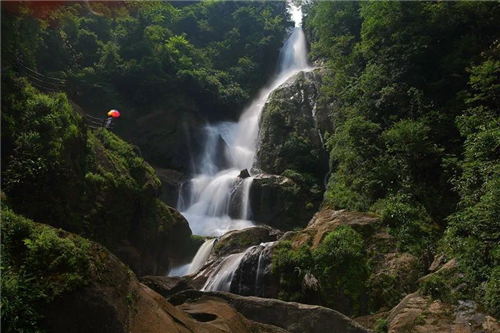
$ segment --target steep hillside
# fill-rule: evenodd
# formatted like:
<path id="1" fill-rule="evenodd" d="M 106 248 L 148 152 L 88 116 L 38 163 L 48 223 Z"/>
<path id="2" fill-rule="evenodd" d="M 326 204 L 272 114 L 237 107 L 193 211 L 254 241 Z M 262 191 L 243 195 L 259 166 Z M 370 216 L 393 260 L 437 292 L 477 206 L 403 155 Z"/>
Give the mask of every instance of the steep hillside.
<path id="1" fill-rule="evenodd" d="M 140 275 L 165 273 L 169 268 L 169 257 L 174 259 L 192 252 L 190 238 L 191 232 L 186 220 L 176 211 L 159 200 L 160 183 L 153 169 L 143 160 L 138 150 L 105 129 L 89 130 L 79 113 L 72 108 L 64 94 L 47 95 L 39 92 L 22 79 L 7 77 L 2 81 L 2 189 L 7 195 L 9 204 L 14 211 L 28 217 L 97 241 L 107 247 L 133 268 Z"/>

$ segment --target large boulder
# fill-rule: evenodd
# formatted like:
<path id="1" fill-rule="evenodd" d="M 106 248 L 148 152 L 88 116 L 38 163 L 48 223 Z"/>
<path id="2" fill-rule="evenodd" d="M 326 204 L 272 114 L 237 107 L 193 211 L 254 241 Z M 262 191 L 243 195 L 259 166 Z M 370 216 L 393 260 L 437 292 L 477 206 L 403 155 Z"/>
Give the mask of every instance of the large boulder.
<path id="1" fill-rule="evenodd" d="M 268 242 L 276 241 L 281 235 L 280 231 L 267 226 L 258 226 L 254 227 L 231 231 L 223 235 L 217 242 L 214 248 L 214 252 L 216 256 L 221 257 L 231 254 L 245 251 L 249 246 L 257 245 Z"/>
<path id="2" fill-rule="evenodd" d="M 500 323 L 493 318 L 481 312 L 476 303 L 472 301 L 459 301 L 457 305 L 451 305 L 439 300 L 434 300 L 428 296 L 424 296 L 419 293 L 414 293 L 407 296 L 395 307 L 390 312 L 386 320 L 388 332 L 392 333 L 401 332 L 485 332 L 500 332 Z"/>
<path id="3" fill-rule="evenodd" d="M 316 196 L 311 193 L 308 188 L 287 177 L 267 174 L 259 174 L 254 177 L 250 190 L 250 204 L 252 215 L 252 219 L 260 223 L 266 224 L 281 230 L 290 230 L 297 227 L 304 227 L 319 206 L 321 195 Z"/>
<path id="4" fill-rule="evenodd" d="M 176 210 L 167 206 L 158 199 L 152 199 L 157 202 L 151 207 L 149 212 L 135 224 L 132 225 L 132 231 L 127 239 L 123 239 L 117 246 L 110 247 L 111 250 L 139 276 L 152 275 L 163 275 L 167 273 L 171 267 L 172 263 L 184 261 L 186 256 L 191 252 L 191 232 L 187 220 Z"/>
<path id="5" fill-rule="evenodd" d="M 208 312 L 199 309 L 207 304 L 192 302 L 192 306 L 175 307 L 162 296 L 138 281 L 134 273 L 104 247 L 76 235 L 25 219 L 2 206 L 2 264 L 9 268 L 2 271 L 2 328 L 7 331 L 87 332 L 133 333 L 188 332 L 285 332 L 282 328 L 247 318 L 227 301 L 219 298 L 210 304 Z M 161 284 L 163 289 L 168 283 L 173 282 L 150 277 L 143 280 L 149 283 L 154 283 L 156 287 Z M 10 283 L 4 283 L 6 277 Z"/>
<path id="6" fill-rule="evenodd" d="M 290 303 L 277 300 L 254 297 L 245 297 L 228 293 L 220 292 L 202 292 L 193 290 L 179 293 L 170 298 L 169 301 L 179 309 L 185 311 L 189 311 L 194 317 L 203 315 L 206 319 L 211 315 L 216 317 L 216 307 L 212 304 L 223 301 L 251 321 L 267 325 L 285 332 L 295 333 L 310 332 L 310 333 L 321 332 L 333 332 L 340 333 L 347 332 L 354 333 L 369 332 L 347 317 L 336 311 L 319 306 L 301 304 L 299 303 Z"/>
<path id="7" fill-rule="evenodd" d="M 331 123 L 330 118 L 322 114 L 320 118 L 317 113 L 316 102 L 321 81 L 320 73 L 314 72 L 299 72 L 273 91 L 265 105 L 260 120 L 260 124 L 255 165 L 256 169 L 272 174 L 281 174 L 288 169 L 303 174 L 309 174 L 315 176 L 318 181 L 323 179 L 328 169 L 328 160 L 323 144 L 324 129 L 320 128 L 320 123 Z"/>
<path id="8" fill-rule="evenodd" d="M 58 332 L 114 332 L 118 333 L 133 332 L 141 333 L 146 332 L 156 333 L 166 332 L 284 332 L 282 330 L 248 319 L 225 302 L 221 301 L 214 303 L 210 307 L 211 316 L 200 315 L 197 303 L 189 307 L 176 308 L 163 297 L 144 285 L 139 283 L 133 273 L 128 270 L 118 259 L 99 246 L 95 245 L 95 252 L 104 270 L 96 272 L 100 275 L 92 275 L 88 285 L 81 289 L 58 298 L 43 309 L 43 326 L 47 331 Z"/>
<path id="9" fill-rule="evenodd" d="M 272 254 L 274 242 L 270 242 L 251 247 L 246 251 L 232 277 L 230 292 L 245 296 L 256 296 L 270 298 L 277 298 L 279 290 L 279 281 L 276 276 L 272 274 Z"/>

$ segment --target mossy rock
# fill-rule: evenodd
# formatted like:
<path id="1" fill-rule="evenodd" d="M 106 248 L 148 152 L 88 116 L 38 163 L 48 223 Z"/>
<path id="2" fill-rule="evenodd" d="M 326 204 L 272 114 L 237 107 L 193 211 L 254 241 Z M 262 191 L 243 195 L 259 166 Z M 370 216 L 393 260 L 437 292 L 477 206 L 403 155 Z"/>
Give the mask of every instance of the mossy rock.
<path id="1" fill-rule="evenodd" d="M 328 170 L 327 156 L 322 143 L 322 133 L 319 127 L 315 107 L 321 79 L 317 73 L 309 72 L 299 72 L 282 85 L 272 92 L 262 112 L 260 120 L 259 136 L 257 145 L 256 168 L 271 174 L 282 174 L 285 170 L 289 169 L 299 173 L 312 174 L 318 181 L 323 178 Z"/>

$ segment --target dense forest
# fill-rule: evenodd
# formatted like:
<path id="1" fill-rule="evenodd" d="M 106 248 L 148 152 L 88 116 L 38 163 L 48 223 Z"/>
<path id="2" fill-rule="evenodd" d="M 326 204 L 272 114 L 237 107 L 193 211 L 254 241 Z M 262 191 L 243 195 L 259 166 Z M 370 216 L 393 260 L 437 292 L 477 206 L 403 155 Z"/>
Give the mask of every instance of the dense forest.
<path id="1" fill-rule="evenodd" d="M 220 332 L 342 332 L 499 331 L 500 311 L 500 4 L 495 1 L 365 1 L 315 1 L 85 2 L 26 2 L 2 2 L 2 99 L 1 324 L 5 332 L 159 332 L 163 331 Z M 94 128 L 88 118 L 105 120 L 109 109 L 121 110 L 114 128 Z M 294 17 L 294 5 L 301 6 L 301 21 Z M 247 135 L 255 125 L 256 138 Z M 253 162 L 243 165 L 248 153 Z"/>
<path id="2" fill-rule="evenodd" d="M 463 277 L 453 283 L 466 283 L 470 296 L 477 298 L 492 314 L 499 315 L 499 259 L 500 223 L 498 219 L 500 196 L 500 119 L 499 109 L 500 69 L 500 27 L 498 23 L 500 8 L 496 2 L 410 2 L 336 3 L 325 2 L 314 5 L 309 11 L 306 23 L 312 43 L 311 57 L 324 60 L 328 72 L 323 89 L 323 103 L 331 103 L 335 129 L 327 142 L 332 173 L 325 196 L 325 204 L 335 207 L 377 213 L 388 227 L 402 250 L 421 255 L 442 254 L 450 258 L 457 258 Z M 450 281 L 443 277 L 433 289 L 443 297 L 461 297 L 449 294 Z"/>

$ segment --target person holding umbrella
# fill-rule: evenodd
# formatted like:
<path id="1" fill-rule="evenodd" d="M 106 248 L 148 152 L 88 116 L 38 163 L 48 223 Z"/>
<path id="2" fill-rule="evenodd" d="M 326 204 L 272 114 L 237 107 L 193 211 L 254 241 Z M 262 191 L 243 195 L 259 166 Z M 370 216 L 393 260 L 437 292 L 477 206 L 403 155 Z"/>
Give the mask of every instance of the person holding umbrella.
<path id="1" fill-rule="evenodd" d="M 112 129 L 113 127 L 113 120 L 114 118 L 118 118 L 120 116 L 120 112 L 116 110 L 110 110 L 107 115 L 108 115 L 108 119 L 106 120 L 105 127 L 107 129 Z"/>

